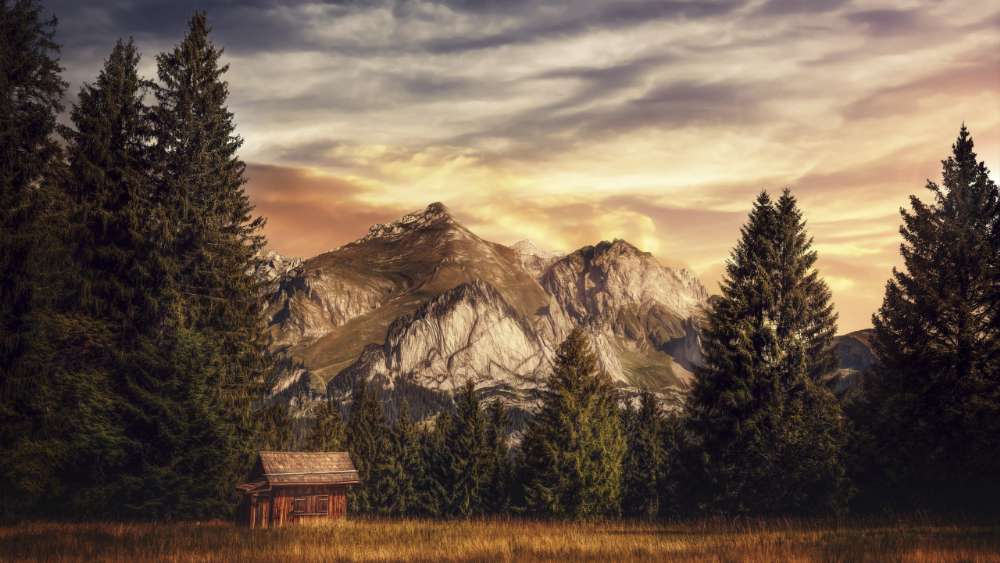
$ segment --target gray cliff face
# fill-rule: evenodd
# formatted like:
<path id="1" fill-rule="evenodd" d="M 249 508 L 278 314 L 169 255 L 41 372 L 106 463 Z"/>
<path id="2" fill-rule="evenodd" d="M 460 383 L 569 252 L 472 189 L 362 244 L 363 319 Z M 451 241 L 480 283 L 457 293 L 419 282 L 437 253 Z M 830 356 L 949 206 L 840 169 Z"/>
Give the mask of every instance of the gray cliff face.
<path id="1" fill-rule="evenodd" d="M 275 284 L 287 276 L 294 270 L 300 266 L 303 262 L 302 258 L 284 256 L 274 251 L 268 251 L 263 253 L 259 256 L 261 261 L 256 271 L 257 276 L 265 282 L 269 284 Z"/>
<path id="2" fill-rule="evenodd" d="M 695 313 L 708 297 L 707 292 L 700 282 L 686 270 L 678 270 L 662 267 L 651 254 L 639 250 L 622 239 L 582 248 L 552 265 L 544 275 L 541 282 L 547 293 L 553 297 L 559 314 L 572 321 L 583 322 L 591 318 L 612 319 L 624 308 L 648 309 L 656 306 L 686 318 Z"/>
<path id="3" fill-rule="evenodd" d="M 366 237 L 300 264 L 281 278 L 270 301 L 269 315 L 276 346 L 284 350 L 290 366 L 275 383 L 274 393 L 293 402 L 324 391 L 337 400 L 346 400 L 358 379 L 370 380 L 383 392 L 406 396 L 416 412 L 431 413 L 450 393 L 471 379 L 486 396 L 501 396 L 513 405 L 526 407 L 530 391 L 551 369 L 555 349 L 574 326 L 585 326 L 601 366 L 623 388 L 648 388 L 670 397 L 686 386 L 691 370 L 700 358 L 696 318 L 708 295 L 702 284 L 686 271 L 663 268 L 652 256 L 623 241 L 603 242 L 563 257 L 541 251 L 525 241 L 511 248 L 483 240 L 458 223 L 443 205 L 434 204 L 390 224 L 373 226 Z"/>
<path id="4" fill-rule="evenodd" d="M 412 313 L 402 316 L 392 323 L 382 344 L 368 346 L 358 361 L 330 380 L 328 392 L 333 397 L 346 402 L 355 383 L 361 378 L 374 383 L 382 389 L 406 395 L 415 414 L 422 415 L 434 410 L 435 402 L 445 401 L 449 395 L 471 380 L 485 396 L 502 396 L 511 404 L 523 404 L 527 399 L 527 393 L 551 367 L 552 351 L 519 312 L 494 288 L 486 282 L 477 280 L 451 289 L 424 304 Z"/>
<path id="5" fill-rule="evenodd" d="M 615 359 L 606 367 L 611 376 L 625 385 L 655 389 L 688 384 L 692 368 L 701 361 L 696 321 L 708 297 L 706 288 L 686 270 L 676 270 L 661 266 L 651 254 L 641 251 L 625 241 L 615 240 L 583 248 L 556 262 L 545 273 L 540 282 L 551 300 L 540 330 L 549 341 L 560 342 L 574 326 L 584 326 L 601 337 L 596 339 L 599 356 Z"/>
<path id="6" fill-rule="evenodd" d="M 271 319 L 272 333 L 277 344 L 288 345 L 323 336 L 335 328 L 343 325 L 352 319 L 374 310 L 381 306 L 393 289 L 393 285 L 384 280 L 342 276 L 319 269 L 300 269 L 290 272 L 281 280 L 275 293 L 270 300 L 268 313 Z"/>

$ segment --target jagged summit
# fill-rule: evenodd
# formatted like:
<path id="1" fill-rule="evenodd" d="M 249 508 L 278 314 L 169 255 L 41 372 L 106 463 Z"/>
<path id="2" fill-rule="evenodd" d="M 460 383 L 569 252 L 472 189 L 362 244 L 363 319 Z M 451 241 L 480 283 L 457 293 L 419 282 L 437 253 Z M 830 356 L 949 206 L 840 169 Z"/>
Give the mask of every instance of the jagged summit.
<path id="1" fill-rule="evenodd" d="M 514 251 L 516 256 L 522 267 L 537 279 L 541 277 L 549 266 L 563 256 L 555 252 L 545 251 L 540 249 L 531 241 L 526 239 L 514 243 L 510 248 Z"/>
<path id="2" fill-rule="evenodd" d="M 560 254 L 556 252 L 540 249 L 532 240 L 524 239 L 514 243 L 511 248 L 520 254 L 526 255 L 537 256 L 543 258 L 548 258 L 560 256 Z"/>
<path id="3" fill-rule="evenodd" d="M 390 223 L 372 225 L 366 235 L 351 244 L 358 244 L 373 240 L 390 240 L 399 238 L 408 233 L 421 230 L 438 224 L 447 223 L 457 224 L 446 204 L 435 202 L 420 210 L 412 212 Z"/>

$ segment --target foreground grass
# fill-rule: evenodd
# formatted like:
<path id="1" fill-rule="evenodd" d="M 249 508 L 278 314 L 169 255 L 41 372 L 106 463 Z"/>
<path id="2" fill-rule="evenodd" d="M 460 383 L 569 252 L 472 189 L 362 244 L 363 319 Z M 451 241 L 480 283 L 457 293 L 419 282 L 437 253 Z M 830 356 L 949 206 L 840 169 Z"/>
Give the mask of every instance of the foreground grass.
<path id="1" fill-rule="evenodd" d="M 895 522 L 857 521 L 827 522 L 776 521 L 753 523 L 696 522 L 690 523 L 592 522 L 576 523 L 511 521 L 377 521 L 355 520 L 271 530 L 248 530 L 225 523 L 130 524 L 110 523 L 76 524 L 32 523 L 0 528 L 0 561 L 495 561 L 538 561 L 547 560 L 600 561 L 650 560 L 667 561 L 877 561 L 957 562 L 1000 561 L 1000 524 L 956 524 L 911 520 Z"/>

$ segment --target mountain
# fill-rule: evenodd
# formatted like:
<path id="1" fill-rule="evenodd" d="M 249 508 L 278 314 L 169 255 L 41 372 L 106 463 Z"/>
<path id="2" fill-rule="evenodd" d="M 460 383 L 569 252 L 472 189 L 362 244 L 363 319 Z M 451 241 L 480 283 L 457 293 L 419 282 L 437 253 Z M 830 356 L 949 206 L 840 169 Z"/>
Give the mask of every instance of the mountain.
<path id="1" fill-rule="evenodd" d="M 438 202 L 389 224 L 374 225 L 363 238 L 286 269 L 268 302 L 267 312 L 274 342 L 288 362 L 273 391 L 293 402 L 306 401 L 325 392 L 336 399 L 345 401 L 358 378 L 369 380 L 386 393 L 406 396 L 416 414 L 432 412 L 452 390 L 471 378 L 486 396 L 502 395 L 514 406 L 523 405 L 529 392 L 551 367 L 555 348 L 575 325 L 586 326 L 602 366 L 623 389 L 649 388 L 670 397 L 683 391 L 701 354 L 696 328 L 708 292 L 691 272 L 663 267 L 650 255 L 619 239 L 587 246 L 565 256 L 540 251 L 526 240 L 509 247 L 482 239 L 457 222 L 446 207 Z"/>
<path id="2" fill-rule="evenodd" d="M 523 268 L 537 279 L 541 277 L 551 264 L 563 257 L 555 252 L 544 251 L 537 248 L 534 243 L 529 240 L 521 240 L 511 246 Z"/>
<path id="3" fill-rule="evenodd" d="M 834 337 L 834 348 L 838 362 L 838 369 L 827 376 L 824 381 L 829 388 L 839 397 L 848 398 L 858 389 L 857 384 L 862 374 L 873 366 L 876 360 L 872 343 L 874 329 L 865 329 Z"/>

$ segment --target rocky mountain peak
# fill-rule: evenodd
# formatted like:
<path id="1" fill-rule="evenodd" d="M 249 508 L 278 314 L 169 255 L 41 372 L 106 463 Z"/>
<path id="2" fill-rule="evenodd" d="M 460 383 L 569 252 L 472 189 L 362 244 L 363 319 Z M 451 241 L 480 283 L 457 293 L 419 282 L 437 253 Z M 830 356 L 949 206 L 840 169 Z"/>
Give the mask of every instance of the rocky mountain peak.
<path id="1" fill-rule="evenodd" d="M 562 257 L 560 254 L 539 249 L 532 241 L 526 239 L 517 242 L 510 247 L 514 251 L 516 256 L 522 267 L 536 279 L 540 278 L 548 267 Z"/>
<path id="2" fill-rule="evenodd" d="M 259 278 L 268 283 L 273 283 L 285 276 L 294 269 L 302 265 L 303 261 L 301 258 L 284 256 L 272 250 L 269 250 L 261 252 L 256 272 Z"/>
<path id="3" fill-rule="evenodd" d="M 559 253 L 540 249 L 533 241 L 527 239 L 523 239 L 511 245 L 511 248 L 519 254 L 537 256 L 543 258 L 550 258 L 560 256 Z"/>
<path id="4" fill-rule="evenodd" d="M 368 234 L 351 244 L 362 243 L 373 240 L 395 240 L 413 232 L 419 231 L 442 224 L 457 224 L 447 207 L 442 203 L 437 202 L 429 204 L 425 209 L 412 212 L 390 223 L 371 225 Z"/>

